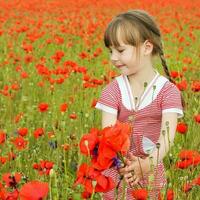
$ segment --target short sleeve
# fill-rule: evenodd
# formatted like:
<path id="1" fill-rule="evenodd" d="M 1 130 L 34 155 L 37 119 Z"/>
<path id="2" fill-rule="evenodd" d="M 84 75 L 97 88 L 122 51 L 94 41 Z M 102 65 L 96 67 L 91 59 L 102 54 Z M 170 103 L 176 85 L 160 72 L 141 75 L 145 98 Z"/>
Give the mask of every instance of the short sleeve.
<path id="1" fill-rule="evenodd" d="M 119 87 L 117 82 L 115 78 L 114 80 L 107 85 L 102 91 L 101 95 L 95 107 L 96 108 L 109 113 L 117 115 L 119 107 Z"/>
<path id="2" fill-rule="evenodd" d="M 162 113 L 164 113 L 173 112 L 178 114 L 178 118 L 184 117 L 183 110 L 181 99 L 181 93 L 177 87 L 173 83 L 169 82 L 167 82 L 165 87 L 167 88 L 164 91 L 164 92 L 161 105 L 162 109 Z"/>

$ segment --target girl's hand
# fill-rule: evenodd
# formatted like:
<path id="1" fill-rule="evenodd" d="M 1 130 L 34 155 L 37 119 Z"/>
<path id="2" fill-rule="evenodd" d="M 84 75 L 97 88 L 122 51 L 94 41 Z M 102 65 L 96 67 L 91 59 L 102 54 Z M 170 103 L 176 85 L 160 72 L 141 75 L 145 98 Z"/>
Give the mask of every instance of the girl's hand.
<path id="1" fill-rule="evenodd" d="M 138 184 L 139 180 L 143 178 L 143 174 L 148 173 L 150 171 L 149 162 L 148 158 L 144 159 L 142 159 L 133 155 L 131 152 L 129 155 L 129 160 L 128 158 L 125 162 L 126 166 L 120 169 L 119 171 L 121 175 L 124 175 L 125 180 L 130 186 L 134 186 L 134 185 Z"/>

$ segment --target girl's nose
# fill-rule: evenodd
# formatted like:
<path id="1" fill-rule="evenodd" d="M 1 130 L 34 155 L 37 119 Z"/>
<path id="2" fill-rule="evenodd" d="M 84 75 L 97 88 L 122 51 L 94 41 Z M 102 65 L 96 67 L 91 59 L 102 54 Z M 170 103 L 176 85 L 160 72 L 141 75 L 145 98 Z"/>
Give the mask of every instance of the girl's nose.
<path id="1" fill-rule="evenodd" d="M 110 58 L 112 62 L 118 61 L 118 56 L 116 52 L 112 52 Z"/>

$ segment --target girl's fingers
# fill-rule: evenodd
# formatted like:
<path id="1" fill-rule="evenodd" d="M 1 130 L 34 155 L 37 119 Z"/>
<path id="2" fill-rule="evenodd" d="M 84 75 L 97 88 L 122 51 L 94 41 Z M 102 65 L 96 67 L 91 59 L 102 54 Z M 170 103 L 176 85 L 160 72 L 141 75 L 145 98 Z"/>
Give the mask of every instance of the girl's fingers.
<path id="1" fill-rule="evenodd" d="M 132 182 L 129 184 L 132 186 L 137 185 L 140 179 L 138 178 L 137 178 Z"/>
<path id="2" fill-rule="evenodd" d="M 130 152 L 129 152 L 128 156 L 129 154 L 129 160 L 133 161 L 137 161 L 137 157 L 135 156 Z"/>
<path id="3" fill-rule="evenodd" d="M 134 166 L 132 165 L 130 165 L 126 167 L 126 170 L 127 172 L 134 171 Z"/>
<path id="4" fill-rule="evenodd" d="M 130 173 L 129 173 L 124 175 L 125 179 L 128 179 L 134 176 Z"/>
<path id="5" fill-rule="evenodd" d="M 125 180 L 127 183 L 128 184 L 132 185 L 130 184 L 135 185 L 139 182 L 139 178 L 137 176 L 133 176 L 128 178 L 125 179 Z"/>

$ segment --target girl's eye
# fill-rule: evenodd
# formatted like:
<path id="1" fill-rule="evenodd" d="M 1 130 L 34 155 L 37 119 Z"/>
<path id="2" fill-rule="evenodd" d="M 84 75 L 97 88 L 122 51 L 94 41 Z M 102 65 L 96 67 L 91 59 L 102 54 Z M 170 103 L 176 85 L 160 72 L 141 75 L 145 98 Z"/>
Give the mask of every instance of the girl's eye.
<path id="1" fill-rule="evenodd" d="M 119 53 L 121 53 L 125 50 L 118 50 Z"/>

